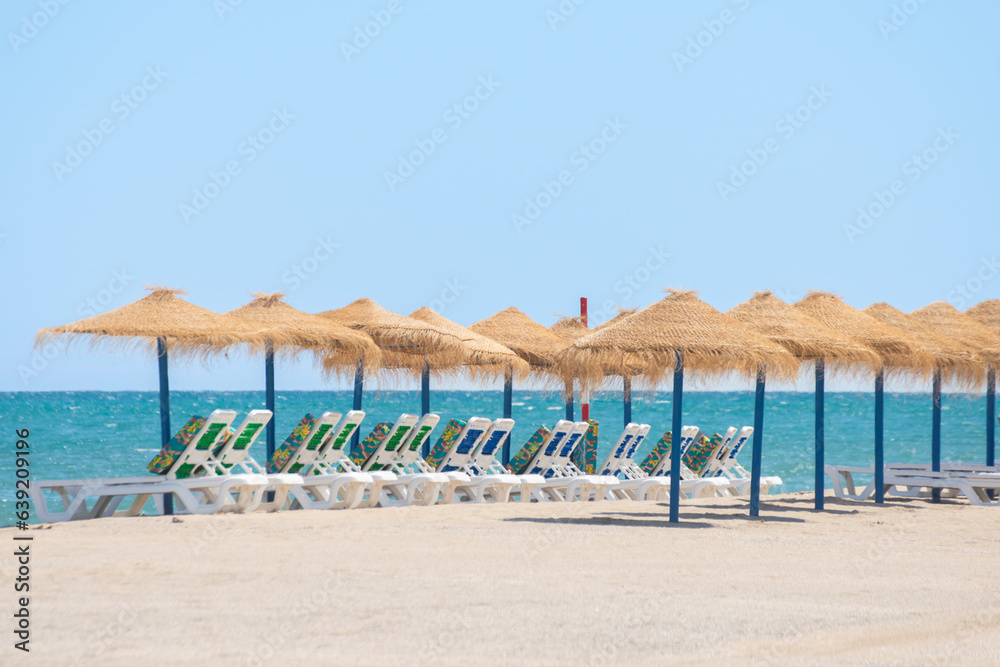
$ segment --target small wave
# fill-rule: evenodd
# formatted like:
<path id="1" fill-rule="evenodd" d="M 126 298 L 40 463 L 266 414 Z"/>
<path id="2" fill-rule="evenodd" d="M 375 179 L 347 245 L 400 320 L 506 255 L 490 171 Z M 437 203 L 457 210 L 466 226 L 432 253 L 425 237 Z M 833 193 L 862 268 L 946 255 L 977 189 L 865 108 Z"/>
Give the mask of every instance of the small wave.
<path id="1" fill-rule="evenodd" d="M 551 407 L 551 406 L 546 408 L 547 411 L 554 411 L 566 409 L 564 407 L 560 407 L 556 406 L 557 407 Z"/>
<path id="2" fill-rule="evenodd" d="M 517 406 L 519 407 L 527 405 L 523 402 L 512 402 L 511 406 Z"/>
<path id="3" fill-rule="evenodd" d="M 118 426 L 118 424 L 116 423 L 108 423 L 104 425 L 109 428 L 114 428 Z"/>

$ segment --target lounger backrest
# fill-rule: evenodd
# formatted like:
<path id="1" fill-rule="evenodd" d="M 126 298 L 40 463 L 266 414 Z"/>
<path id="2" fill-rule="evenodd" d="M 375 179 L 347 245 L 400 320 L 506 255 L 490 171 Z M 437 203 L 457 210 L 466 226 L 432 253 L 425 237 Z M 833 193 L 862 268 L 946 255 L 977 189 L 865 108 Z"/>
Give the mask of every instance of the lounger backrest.
<path id="1" fill-rule="evenodd" d="M 366 459 L 361 466 L 364 471 L 371 470 L 375 471 L 390 467 L 397 459 L 399 449 L 404 443 L 409 433 L 419 421 L 419 416 L 412 414 L 402 414 L 384 435 L 376 448 Z"/>
<path id="2" fill-rule="evenodd" d="M 722 443 L 715 455 L 709 463 L 708 467 L 703 476 L 708 477 L 716 477 L 722 475 L 723 463 L 728 455 L 731 444 L 737 433 L 736 427 L 730 426 L 722 438 Z"/>
<path id="3" fill-rule="evenodd" d="M 753 434 L 754 428 L 747 426 L 740 429 L 738 433 L 733 440 L 732 444 L 724 461 L 725 466 L 731 465 L 736 462 L 737 457 L 740 451 Z"/>
<path id="4" fill-rule="evenodd" d="M 471 474 L 478 475 L 485 474 L 490 468 L 496 464 L 496 456 L 509 436 L 515 424 L 514 419 L 500 418 L 491 423 L 476 449 L 472 452 L 471 459 L 465 469 Z"/>
<path id="5" fill-rule="evenodd" d="M 228 469 L 246 462 L 255 473 L 262 470 L 258 463 L 249 456 L 249 449 L 261 434 L 272 417 L 272 413 L 268 410 L 252 410 L 230 436 L 216 450 L 213 457 L 222 469 Z M 223 472 L 216 467 L 212 469 L 218 473 Z"/>
<path id="6" fill-rule="evenodd" d="M 447 422 L 438 440 L 427 455 L 426 460 L 431 467 L 436 467 L 443 461 L 445 457 L 452 448 L 455 442 L 460 436 L 466 425 L 466 421 L 452 418 Z"/>
<path id="7" fill-rule="evenodd" d="M 165 474 L 173 465 L 177 458 L 187 447 L 206 421 L 204 417 L 198 416 L 192 416 L 184 425 L 159 451 L 147 465 L 149 472 L 156 474 Z"/>
<path id="8" fill-rule="evenodd" d="M 318 449 L 315 460 L 312 467 L 302 469 L 302 474 L 327 474 L 336 472 L 338 463 L 345 457 L 347 445 L 351 437 L 360 426 L 366 415 L 365 411 L 351 409 L 327 436 Z"/>
<path id="9" fill-rule="evenodd" d="M 684 426 L 681 430 L 681 435 L 679 447 L 681 459 L 683 460 L 684 455 L 700 431 L 697 426 Z M 655 467 L 649 474 L 649 476 L 668 476 L 671 472 L 671 462 L 672 454 L 671 447 L 667 447 L 667 450 Z"/>
<path id="10" fill-rule="evenodd" d="M 638 432 L 633 440 L 631 445 L 628 451 L 624 457 L 625 461 L 632 462 L 635 454 L 638 449 L 642 444 L 651 428 L 650 424 L 640 424 Z"/>
<path id="11" fill-rule="evenodd" d="M 704 476 L 710 469 L 712 461 L 722 449 L 724 437 L 717 433 L 709 437 L 700 434 L 694 444 L 690 447 L 683 460 L 684 464 L 697 476 Z"/>
<path id="12" fill-rule="evenodd" d="M 523 474 L 531 460 L 541 446 L 549 436 L 550 430 L 544 426 L 540 426 L 532 435 L 521 449 L 510 459 L 509 464 L 511 470 L 516 474 Z"/>
<path id="13" fill-rule="evenodd" d="M 616 473 L 620 467 L 623 459 L 630 450 L 632 442 L 638 433 L 640 425 L 635 423 L 629 423 L 625 427 L 610 451 L 608 456 L 598 469 L 598 474 L 603 475 L 612 475 Z"/>
<path id="14" fill-rule="evenodd" d="M 592 475 L 598 466 L 596 460 L 598 444 L 599 424 L 598 420 L 590 419 L 588 421 L 589 426 L 578 445 L 572 454 L 571 459 L 577 468 Z"/>
<path id="15" fill-rule="evenodd" d="M 525 467 L 525 472 L 529 474 L 541 474 L 548 470 L 558 454 L 559 450 L 574 428 L 574 423 L 566 420 L 559 420 L 536 451 Z"/>
<path id="16" fill-rule="evenodd" d="M 669 430 L 663 434 L 643 461 L 640 466 L 645 474 L 651 475 L 660 463 L 664 457 L 668 457 L 672 444 L 672 435 Z"/>
<path id="17" fill-rule="evenodd" d="M 449 472 L 463 469 L 470 461 L 473 453 L 480 445 L 484 439 L 487 431 L 493 423 L 489 419 L 481 417 L 472 417 L 458 435 L 452 441 L 449 449 L 442 460 L 435 467 L 436 472 Z"/>
<path id="18" fill-rule="evenodd" d="M 166 474 L 169 479 L 181 479 L 190 477 L 209 460 L 217 442 L 236 417 L 235 411 L 229 410 L 215 410 L 209 416 L 204 423 L 185 448 L 175 460 L 173 464 Z"/>
<path id="19" fill-rule="evenodd" d="M 430 438 L 431 433 L 440 421 L 440 415 L 429 413 L 422 416 L 406 437 L 398 450 L 397 459 L 397 464 L 403 466 L 414 464 L 420 457 L 421 446 Z"/>
<path id="20" fill-rule="evenodd" d="M 573 474 L 583 474 L 581 470 L 573 463 L 571 459 L 573 451 L 582 440 L 589 427 L 589 422 L 575 422 L 571 431 L 559 447 L 555 457 L 550 467 L 557 466 Z"/>
<path id="21" fill-rule="evenodd" d="M 318 419 L 310 413 L 307 413 L 284 440 L 276 449 L 274 453 L 266 463 L 266 469 L 268 473 L 278 473 L 282 471 L 293 454 L 300 449 L 316 423 Z"/>

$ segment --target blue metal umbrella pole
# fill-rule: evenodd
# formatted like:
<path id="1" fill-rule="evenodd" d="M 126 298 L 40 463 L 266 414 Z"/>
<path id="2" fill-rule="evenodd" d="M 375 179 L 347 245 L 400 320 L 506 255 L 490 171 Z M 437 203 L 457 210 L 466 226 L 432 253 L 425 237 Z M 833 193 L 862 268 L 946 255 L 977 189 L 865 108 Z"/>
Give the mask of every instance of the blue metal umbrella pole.
<path id="1" fill-rule="evenodd" d="M 430 376 L 429 365 L 425 360 L 424 368 L 421 377 L 421 416 L 430 413 Z M 429 455 L 430 449 L 430 438 L 427 437 L 421 447 L 421 455 L 425 458 Z"/>
<path id="2" fill-rule="evenodd" d="M 364 383 L 364 374 L 363 359 L 359 359 L 356 369 L 354 383 L 354 391 L 353 410 L 362 410 L 362 402 Z M 360 439 L 360 429 L 356 429 L 352 435 L 350 448 L 352 454 L 358 450 Z"/>
<path id="3" fill-rule="evenodd" d="M 996 376 L 995 369 L 989 368 L 987 376 L 987 393 L 986 418 L 987 422 L 986 435 L 986 463 L 989 467 L 995 465 L 995 429 L 997 421 L 995 409 L 996 385 Z"/>
<path id="4" fill-rule="evenodd" d="M 272 417 L 268 422 L 266 428 L 266 461 L 270 461 L 275 453 L 276 443 L 275 382 L 274 353 L 272 344 L 268 342 L 265 352 L 265 408 L 272 413 Z"/>
<path id="5" fill-rule="evenodd" d="M 505 375 L 503 393 L 503 417 L 508 419 L 512 417 L 512 372 L 509 368 Z M 506 467 L 509 463 L 510 459 L 510 436 L 509 434 L 502 446 L 501 455 L 501 464 Z"/>
<path id="6" fill-rule="evenodd" d="M 824 384 L 825 366 L 824 361 L 821 357 L 815 361 L 815 510 L 824 510 L 824 461 L 825 457 L 824 446 L 825 442 L 824 425 Z"/>
<path id="7" fill-rule="evenodd" d="M 627 427 L 632 420 L 632 397 L 631 378 L 627 376 L 623 376 L 623 404 L 624 426 Z"/>
<path id="8" fill-rule="evenodd" d="M 680 481 L 680 467 L 681 463 L 680 448 L 680 434 L 682 426 L 683 375 L 684 371 L 683 365 L 684 359 L 683 352 L 678 350 L 675 354 L 675 365 L 673 379 L 672 409 L 673 407 L 672 420 L 671 474 L 670 501 L 670 523 L 679 523 Z"/>
<path id="9" fill-rule="evenodd" d="M 574 412 L 574 404 L 573 385 L 572 381 L 567 381 L 565 387 L 565 397 L 566 419 L 570 421 L 575 421 Z"/>
<path id="10" fill-rule="evenodd" d="M 875 420 L 874 477 L 875 502 L 879 504 L 884 503 L 884 375 L 884 370 L 880 368 L 875 378 L 874 398 Z"/>
<path id="11" fill-rule="evenodd" d="M 933 383 L 932 398 L 933 404 L 932 409 L 932 472 L 940 472 L 941 466 L 941 393 L 942 375 L 940 369 L 936 369 L 933 376 Z M 932 502 L 940 502 L 940 489 L 934 488 L 932 491 Z"/>
<path id="12" fill-rule="evenodd" d="M 158 365 L 159 375 L 160 409 L 161 433 L 161 446 L 165 446 L 171 438 L 169 392 L 168 363 L 168 355 L 165 337 L 158 337 L 157 342 Z M 163 501 L 163 510 L 165 515 L 173 515 L 173 494 L 164 494 Z"/>
<path id="13" fill-rule="evenodd" d="M 759 516 L 760 504 L 760 485 L 762 457 L 763 414 L 764 410 L 765 384 L 765 370 L 761 367 L 757 373 L 755 394 L 754 417 L 754 425 L 751 478 L 750 497 L 750 516 Z"/>

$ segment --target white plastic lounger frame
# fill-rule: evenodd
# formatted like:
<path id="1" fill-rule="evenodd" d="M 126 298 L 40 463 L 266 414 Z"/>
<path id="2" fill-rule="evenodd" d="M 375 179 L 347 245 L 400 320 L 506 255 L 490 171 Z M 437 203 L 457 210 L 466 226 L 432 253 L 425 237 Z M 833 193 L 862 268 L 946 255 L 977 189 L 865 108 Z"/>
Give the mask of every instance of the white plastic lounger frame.
<path id="1" fill-rule="evenodd" d="M 588 422 L 577 422 L 573 432 L 563 443 L 551 468 L 553 474 L 542 488 L 555 493 L 563 492 L 561 488 L 555 485 L 555 480 L 559 478 L 571 481 L 565 492 L 563 500 L 596 501 L 614 497 L 610 490 L 618 487 L 619 481 L 616 476 L 604 475 L 589 475 L 580 470 L 572 460 L 572 453 L 576 447 L 582 445 L 582 439 L 589 427 Z M 575 436 L 579 431 L 579 437 Z"/>
<path id="2" fill-rule="evenodd" d="M 243 473 L 265 475 L 269 483 L 256 509 L 260 511 L 277 511 L 285 507 L 290 490 L 304 481 L 300 475 L 289 473 L 269 473 L 254 459 L 249 455 L 249 448 L 261 433 L 273 414 L 267 410 L 252 410 L 233 434 L 216 454 L 205 464 L 205 468 L 211 473 L 223 475 L 237 469 Z M 311 445 L 322 419 L 315 424 L 306 441 Z M 267 490 L 273 493 L 273 500 L 267 501 L 262 499 Z M 338 413 L 326 413 L 335 415 L 339 418 Z"/>
<path id="3" fill-rule="evenodd" d="M 729 434 L 737 429 L 730 427 L 726 435 L 728 439 L 724 439 L 723 446 L 710 463 L 711 471 L 704 476 L 728 480 L 728 486 L 724 487 L 724 495 L 737 496 L 749 495 L 751 476 L 749 472 L 737 461 L 737 457 L 743 447 L 751 438 L 754 430 L 751 426 L 742 427 L 734 437 Z M 779 476 L 762 476 L 760 480 L 760 490 L 762 494 L 767 494 L 772 487 L 780 486 L 783 482 Z"/>
<path id="4" fill-rule="evenodd" d="M 570 422 L 566 420 L 560 420 L 529 462 L 525 470 L 530 474 L 545 476 L 545 482 L 532 489 L 532 497 L 540 502 L 551 501 L 583 501 L 593 499 L 598 500 L 603 499 L 606 489 L 610 484 L 610 479 L 592 475 L 585 475 L 566 466 L 570 455 L 589 427 L 587 422 Z M 599 487 L 601 491 L 599 496 L 595 495 Z"/>
<path id="5" fill-rule="evenodd" d="M 355 470 L 352 462 L 345 455 L 345 448 L 354 432 L 359 428 L 365 416 L 365 412 L 352 410 L 347 413 L 334 429 L 327 431 L 323 440 L 310 454 L 312 461 L 303 470 L 303 483 L 291 489 L 290 509 L 352 509 L 361 505 L 367 487 L 372 486 L 373 478 L 371 474 Z"/>
<path id="6" fill-rule="evenodd" d="M 651 427 L 647 424 L 628 423 L 606 460 L 599 469 L 601 474 L 617 476 L 620 484 L 608 490 L 607 499 L 656 500 L 660 501 L 668 499 L 669 480 L 662 477 L 650 477 L 634 462 L 633 457 L 638 448 L 643 442 Z"/>
<path id="7" fill-rule="evenodd" d="M 103 478 L 68 480 L 33 480 L 30 489 L 35 514 L 43 523 L 113 516 L 139 516 L 150 497 L 173 493 L 181 512 L 208 514 L 223 511 L 253 511 L 268 480 L 263 475 L 216 475 L 176 478 L 178 472 L 184 465 L 184 472 L 195 471 L 207 462 L 221 435 L 237 415 L 232 410 L 216 410 L 209 416 L 164 476 L 149 475 L 126 478 Z M 61 507 L 49 507 L 47 492 L 54 493 L 61 502 Z M 124 509 L 117 509 L 128 496 L 133 498 Z M 89 507 L 87 500 L 94 501 Z"/>
<path id="8" fill-rule="evenodd" d="M 416 497 L 409 501 L 418 504 L 432 504 L 436 502 L 450 502 L 456 485 L 467 482 L 469 478 L 467 474 L 458 471 L 439 473 L 420 456 L 420 449 L 430 437 L 433 430 L 440 421 L 440 416 L 431 412 L 422 416 L 397 450 L 396 459 L 390 468 L 397 476 L 397 483 L 390 490 L 396 497 L 405 494 L 409 498 L 416 492 Z"/>
<path id="9" fill-rule="evenodd" d="M 372 452 L 361 467 L 363 472 L 367 472 L 373 476 L 373 482 L 367 502 L 367 506 L 395 506 L 413 504 L 427 505 L 436 503 L 439 498 L 441 486 L 447 482 L 447 477 L 436 473 L 407 474 L 406 482 L 402 484 L 395 471 L 396 463 L 402 449 L 420 420 L 416 414 L 402 414 L 391 428 L 376 450 Z"/>
<path id="10" fill-rule="evenodd" d="M 725 479 L 708 479 L 699 477 L 682 462 L 680 470 L 681 485 L 680 492 L 688 498 L 705 497 L 718 496 L 728 484 Z M 683 426 L 681 430 L 680 447 L 680 454 L 681 460 L 701 432 L 697 426 Z M 671 457 L 669 450 L 648 476 L 662 478 L 669 480 L 670 474 Z"/>
<path id="11" fill-rule="evenodd" d="M 996 471 L 998 467 L 957 462 L 953 463 L 942 463 L 942 472 L 935 472 L 920 464 L 891 464 L 886 466 L 883 479 L 885 493 L 906 497 L 929 497 L 934 489 L 942 490 L 942 497 L 965 496 L 971 504 L 982 506 L 1000 506 L 1000 499 L 991 498 L 988 492 L 1000 489 L 1000 472 Z M 874 467 L 831 466 L 825 466 L 825 472 L 831 479 L 835 497 L 850 500 L 867 500 L 873 495 L 875 482 L 871 482 L 858 492 L 853 479 L 854 474 L 873 474 Z"/>
<path id="12" fill-rule="evenodd" d="M 465 453 L 462 446 L 456 447 L 450 463 L 461 463 L 460 471 L 467 474 L 470 478 L 469 482 L 455 486 L 456 497 L 473 502 L 484 502 L 488 500 L 495 502 L 507 502 L 513 489 L 521 485 L 521 477 L 508 473 L 496 460 L 495 456 L 502 444 L 510 435 L 515 423 L 513 419 L 501 418 L 492 422 L 483 418 L 473 418 L 469 424 L 478 419 L 476 427 L 482 431 L 471 450 Z M 540 476 L 528 480 L 528 485 L 544 483 L 544 478 Z M 447 457 L 441 464 L 448 464 Z"/>

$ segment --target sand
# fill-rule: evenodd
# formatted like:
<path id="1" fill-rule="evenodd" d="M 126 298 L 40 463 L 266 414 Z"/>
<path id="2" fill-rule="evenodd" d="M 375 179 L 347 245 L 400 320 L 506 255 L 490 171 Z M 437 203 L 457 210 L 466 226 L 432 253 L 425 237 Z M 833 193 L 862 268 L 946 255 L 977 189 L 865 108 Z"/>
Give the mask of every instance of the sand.
<path id="1" fill-rule="evenodd" d="M 58 524 L 24 533 L 2 528 L 0 538 L 10 545 L 14 535 L 32 535 L 31 656 L 13 650 L 9 629 L 0 664 L 67 665 L 189 664 L 218 665 L 347 664 L 718 664 L 1000 664 L 1000 511 L 955 501 L 893 500 L 885 507 L 828 500 L 828 511 L 815 513 L 808 493 L 768 497 L 760 521 L 748 518 L 742 498 L 689 501 L 682 509 L 682 525 L 669 525 L 666 504 L 619 501 L 585 504 L 475 505 L 246 515 L 128 518 Z M 15 594 L 5 585 L 0 608 L 10 627 Z M 14 578 L 14 560 L 8 554 L 0 559 L 5 582 Z"/>

